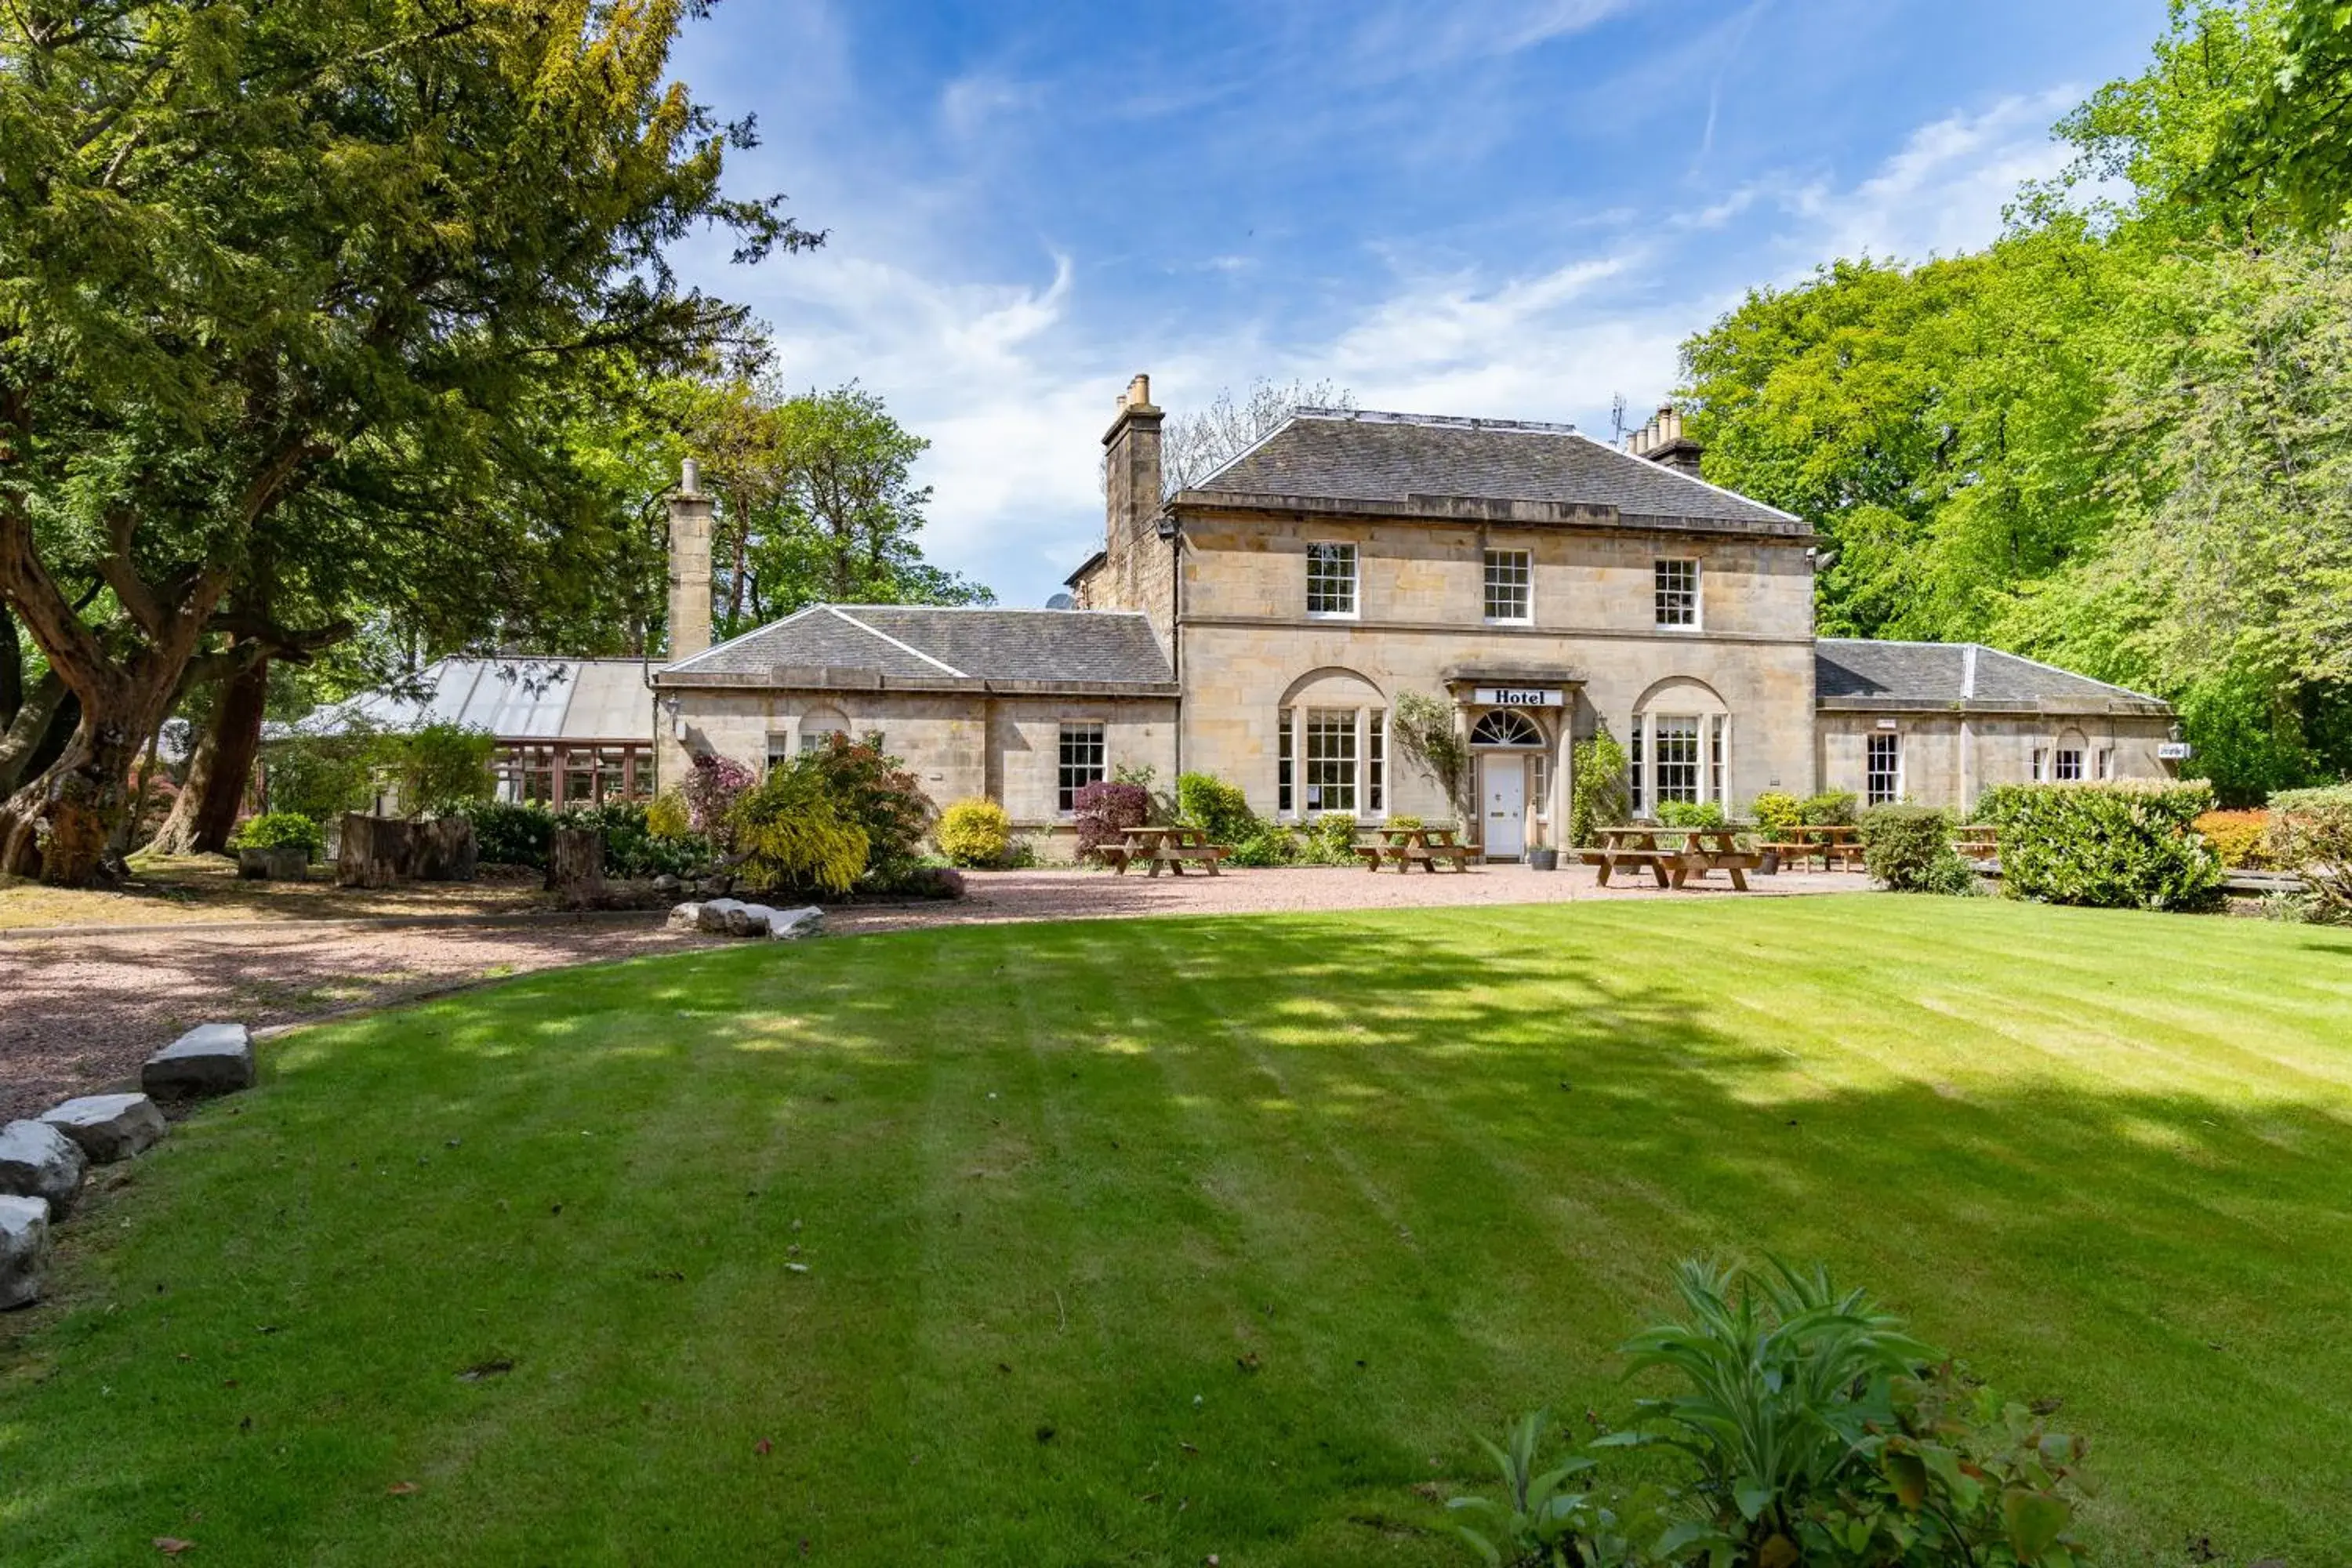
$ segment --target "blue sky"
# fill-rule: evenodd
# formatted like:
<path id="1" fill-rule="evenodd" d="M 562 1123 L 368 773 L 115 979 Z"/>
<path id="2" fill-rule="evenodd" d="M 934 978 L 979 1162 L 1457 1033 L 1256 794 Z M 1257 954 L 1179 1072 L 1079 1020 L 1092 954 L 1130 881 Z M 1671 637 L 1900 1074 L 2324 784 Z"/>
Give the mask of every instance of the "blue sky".
<path id="1" fill-rule="evenodd" d="M 911 0 L 728 0 L 682 40 L 677 70 L 720 114 L 757 113 L 764 144 L 730 165 L 735 193 L 786 192 L 801 222 L 832 231 L 824 250 L 735 268 L 714 242 L 680 255 L 685 275 L 760 311 L 793 387 L 860 380 L 934 445 L 921 475 L 936 490 L 926 544 L 934 560 L 987 581 L 1008 605 L 1038 605 L 1101 539 L 1097 441 L 1129 375 L 1150 371 L 1157 401 L 1174 414 L 1255 379 L 1330 378 L 1369 408 L 1573 421 L 1605 437 L 1612 394 L 1643 410 L 1674 386 L 1676 344 L 1759 284 L 1790 282 L 1832 255 L 1947 255 L 1993 237 L 2016 184 L 2062 163 L 2047 128 L 2094 85 L 2137 69 L 2164 22 L 2163 0 L 1756 0 L 1741 6 L 1667 0 L 1262 0 L 1256 4 L 918 4 Z"/>

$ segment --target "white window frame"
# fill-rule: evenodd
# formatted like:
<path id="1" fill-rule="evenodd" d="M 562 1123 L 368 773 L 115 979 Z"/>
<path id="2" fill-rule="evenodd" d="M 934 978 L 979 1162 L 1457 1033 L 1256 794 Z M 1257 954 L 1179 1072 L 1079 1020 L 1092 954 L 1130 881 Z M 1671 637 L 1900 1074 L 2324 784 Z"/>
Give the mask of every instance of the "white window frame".
<path id="1" fill-rule="evenodd" d="M 1904 770 L 1905 761 L 1900 731 L 1873 731 L 1865 736 L 1864 804 L 1871 806 L 1896 804 L 1903 799 L 1905 792 Z M 1882 742 L 1891 746 L 1894 764 L 1891 772 L 1878 767 L 1875 754 Z M 1890 780 L 1888 791 L 1882 793 L 1875 783 L 1881 776 Z"/>
<path id="2" fill-rule="evenodd" d="M 1308 709 L 1305 710 L 1305 731 L 1299 752 L 1302 767 L 1300 808 L 1302 816 L 1357 815 L 1361 798 L 1363 709 Z M 1334 742 L 1344 742 L 1345 755 L 1330 755 L 1327 750 Z"/>
<path id="3" fill-rule="evenodd" d="M 2102 783 L 2113 782 L 2115 775 L 2115 748 L 2111 743 L 2095 747 L 2095 779 Z"/>
<path id="4" fill-rule="evenodd" d="M 2052 748 L 2037 745 L 2032 749 L 2029 775 L 2031 782 L 2038 784 L 2050 782 Z"/>
<path id="5" fill-rule="evenodd" d="M 1654 624 L 1658 629 L 1694 633 L 1703 629 L 1703 587 L 1705 575 L 1700 559 L 1694 557 L 1660 557 L 1654 559 Z M 1688 619 L 1667 619 L 1668 595 L 1687 595 Z M 1669 587 L 1666 581 L 1670 569 L 1687 568 L 1687 587 Z"/>
<path id="6" fill-rule="evenodd" d="M 1364 817 L 1381 818 L 1386 816 L 1386 782 L 1387 718 L 1385 710 L 1372 709 L 1365 712 L 1365 743 L 1361 749 L 1365 759 Z"/>
<path id="7" fill-rule="evenodd" d="M 1532 625 L 1532 551 L 1524 549 L 1488 549 L 1483 551 L 1483 618 L 1487 625 L 1516 626 Z M 1498 587 L 1506 595 L 1517 596 L 1517 614 L 1496 613 Z"/>
<path id="8" fill-rule="evenodd" d="M 2066 783 L 2080 783 L 2084 781 L 2084 752 L 2081 747 L 2057 747 L 2052 752 L 2051 782 Z"/>
<path id="9" fill-rule="evenodd" d="M 1705 715 L 1662 713 L 1651 716 L 1651 786 L 1656 806 L 1670 800 L 1696 805 L 1706 799 L 1706 760 L 1707 719 Z M 1675 795 L 1667 794 L 1666 771 L 1669 767 L 1678 770 L 1688 768 L 1688 795 L 1682 795 L 1679 782 Z M 1687 760 L 1666 761 L 1667 741 L 1688 743 Z M 1678 727 L 1671 733 L 1663 731 L 1662 727 L 1670 724 Z"/>
<path id="10" fill-rule="evenodd" d="M 1356 542 L 1340 541 L 1309 541 L 1305 550 L 1305 614 L 1312 619 L 1352 620 L 1360 618 L 1361 595 L 1360 572 L 1362 556 Z M 1318 593 L 1328 600 L 1336 598 L 1332 584 L 1345 581 L 1345 608 L 1317 607 Z M 1347 569 L 1343 579 L 1327 570 L 1318 571 L 1339 558 L 1343 552 Z"/>
<path id="11" fill-rule="evenodd" d="M 797 744 L 797 736 L 788 731 L 771 731 L 766 737 L 766 759 L 764 772 L 772 772 L 779 764 L 792 762 L 799 754 L 802 748 Z"/>
<path id="12" fill-rule="evenodd" d="M 1055 770 L 1055 801 L 1057 816 L 1069 816 L 1076 815 L 1075 795 L 1079 787 L 1107 780 L 1108 731 L 1104 721 L 1071 720 L 1058 722 Z M 1092 758 L 1082 757 L 1076 766 L 1078 772 L 1091 773 L 1073 785 L 1072 740 L 1091 742 Z"/>
<path id="13" fill-rule="evenodd" d="M 1292 710 L 1284 708 L 1278 715 L 1277 732 L 1277 814 L 1286 816 L 1292 815 L 1295 807 L 1296 745 Z"/>
<path id="14" fill-rule="evenodd" d="M 1632 816 L 1638 819 L 1647 815 L 1648 793 L 1645 739 L 1648 719 L 1646 715 L 1635 714 L 1629 731 L 1629 768 L 1631 778 L 1629 807 Z"/>

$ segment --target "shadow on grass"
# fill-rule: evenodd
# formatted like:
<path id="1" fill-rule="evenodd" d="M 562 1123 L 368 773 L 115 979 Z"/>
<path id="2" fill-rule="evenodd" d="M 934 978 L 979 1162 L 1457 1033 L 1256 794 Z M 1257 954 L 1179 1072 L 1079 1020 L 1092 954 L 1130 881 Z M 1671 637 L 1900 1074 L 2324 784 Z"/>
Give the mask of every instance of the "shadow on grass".
<path id="1" fill-rule="evenodd" d="M 101 1561 L 203 1510 L 206 1547 L 325 1561 L 427 1561 L 456 1540 L 476 1554 L 766 1561 L 773 1542 L 805 1539 L 836 1560 L 1106 1561 L 1455 1561 L 1423 1485 L 1475 1473 L 1466 1435 L 1532 1405 L 1622 1411 L 1611 1346 L 1663 1305 L 1667 1265 L 1693 1252 L 1825 1258 L 2020 1394 L 2064 1397 L 2116 1483 L 2096 1519 L 2119 1561 L 2158 1561 L 2193 1534 L 2236 1553 L 2334 1562 L 2352 1547 L 2352 1511 L 2331 1484 L 2352 1458 L 2352 1363 L 2330 1329 L 2348 1263 L 2345 1071 L 2316 1068 L 2331 994 L 2286 972 L 2246 976 L 2262 1006 L 2210 1002 L 2199 987 L 2238 958 L 2179 959 L 2118 994 L 2082 987 L 2112 928 L 2058 921 L 1979 975 L 1954 931 L 1882 910 L 1864 962 L 1840 916 L 1486 911 L 1380 918 L 981 928 L 578 971 L 287 1040 L 241 1115 L 214 1111 L 68 1233 L 68 1300 L 23 1324 L 0 1408 L 1 1524 L 55 1561 Z M 424 1478 L 433 1510 L 387 1510 L 387 1484 Z M 109 1415 L 100 1386 L 155 1393 L 135 1420 Z M 503 1358 L 512 1373 L 460 1385 L 456 1371 Z"/>

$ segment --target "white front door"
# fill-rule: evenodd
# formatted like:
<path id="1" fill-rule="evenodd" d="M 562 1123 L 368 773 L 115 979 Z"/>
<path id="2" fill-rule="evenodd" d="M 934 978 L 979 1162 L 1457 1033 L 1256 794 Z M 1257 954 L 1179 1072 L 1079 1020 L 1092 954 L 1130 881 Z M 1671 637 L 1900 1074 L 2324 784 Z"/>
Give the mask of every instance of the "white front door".
<path id="1" fill-rule="evenodd" d="M 1522 757 L 1511 755 L 1487 757 L 1483 761 L 1484 850 L 1488 858 L 1516 858 L 1523 852 L 1525 845 L 1525 809 L 1526 765 Z"/>

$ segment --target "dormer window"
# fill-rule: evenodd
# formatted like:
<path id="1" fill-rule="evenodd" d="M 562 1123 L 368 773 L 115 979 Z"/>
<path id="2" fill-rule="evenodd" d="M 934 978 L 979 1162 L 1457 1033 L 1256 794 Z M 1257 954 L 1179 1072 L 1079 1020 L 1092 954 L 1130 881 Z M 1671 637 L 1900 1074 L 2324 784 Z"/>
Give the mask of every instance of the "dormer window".
<path id="1" fill-rule="evenodd" d="M 1312 616 L 1354 617 L 1358 613 L 1358 549 L 1354 543 L 1314 542 L 1307 545 L 1307 613 Z"/>
<path id="2" fill-rule="evenodd" d="M 1654 563 L 1655 626 L 1664 628 L 1697 628 L 1700 624 L 1700 603 L 1699 562 L 1690 559 L 1659 559 Z"/>

